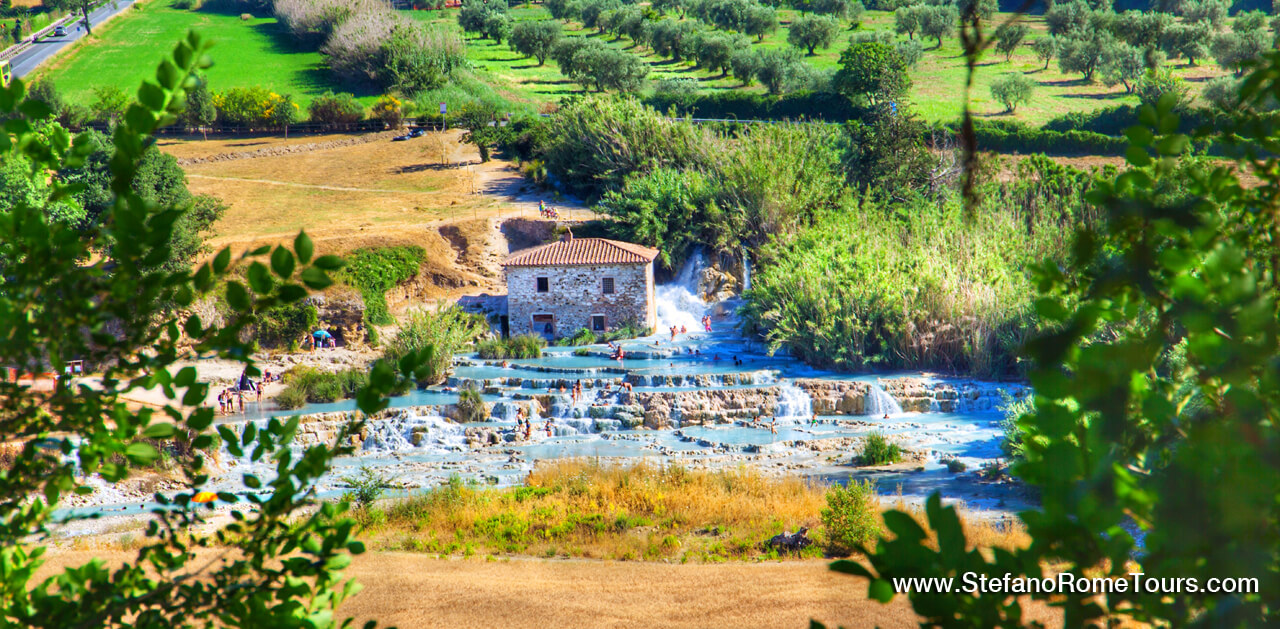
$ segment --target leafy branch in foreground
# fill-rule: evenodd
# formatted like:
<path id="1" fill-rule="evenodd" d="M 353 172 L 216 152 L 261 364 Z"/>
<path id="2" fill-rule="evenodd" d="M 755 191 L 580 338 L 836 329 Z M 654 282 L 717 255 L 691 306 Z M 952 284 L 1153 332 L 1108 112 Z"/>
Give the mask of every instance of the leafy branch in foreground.
<path id="1" fill-rule="evenodd" d="M 1098 180 L 1088 199 L 1105 212 L 1101 225 L 1079 229 L 1068 263 L 1039 265 L 1037 312 L 1050 326 L 1026 347 L 1033 360 L 1034 407 L 1019 420 L 1023 450 L 1013 473 L 1040 491 L 1043 507 L 1019 514 L 1033 540 L 1026 549 L 986 556 L 969 547 L 952 507 L 943 507 L 936 493 L 927 505 L 929 532 L 901 512 L 886 513 L 884 522 L 894 538 L 865 549 L 867 563 L 835 562 L 833 569 L 868 578 L 870 597 L 886 602 L 895 596 L 890 580 L 896 577 L 959 577 L 967 571 L 998 578 L 1006 573 L 1039 578 L 1045 565 L 1077 577 L 1106 577 L 1130 583 L 1129 572 L 1143 572 L 1145 579 L 1196 579 L 1200 588 L 1117 588 L 1107 593 L 1033 594 L 1063 609 L 1066 626 L 1098 626 L 1126 619 L 1159 626 L 1270 626 L 1280 620 L 1280 501 L 1280 307 L 1280 166 L 1277 121 L 1268 115 L 1243 113 L 1213 139 L 1232 152 L 1235 164 L 1217 165 L 1188 156 L 1189 137 L 1178 134 L 1177 94 L 1141 109 L 1140 125 L 1129 129 L 1128 171 Z M 908 595 L 924 626 L 976 627 L 1025 625 L 1021 603 L 1011 593 L 913 593 Z M 1280 93 L 1280 52 L 1268 53 L 1240 88 L 1243 102 L 1257 106 Z M 1257 579 L 1242 592 L 1211 593 L 1210 578 Z M 1243 187 L 1238 172 L 1258 177 L 1257 186 Z"/>
<path id="2" fill-rule="evenodd" d="M 9 468 L 0 470 L 0 626 L 52 627 L 337 626 L 333 610 L 358 587 L 341 576 L 352 554 L 363 552 L 345 505 L 317 501 L 315 483 L 335 457 L 352 452 L 347 440 L 291 450 L 298 419 L 245 425 L 239 434 L 224 425 L 213 431 L 213 411 L 201 405 L 209 392 L 192 367 L 173 369 L 186 352 L 240 361 L 255 375 L 249 347 L 238 338 L 254 312 L 293 303 L 332 283 L 327 274 L 343 264 L 334 256 L 314 256 L 308 236 L 299 233 L 291 249 L 263 247 L 239 256 L 247 271 L 247 287 L 231 275 L 232 254 L 227 248 L 193 271 L 167 269 L 158 263 L 169 259 L 175 224 L 189 207 L 162 207 L 141 197 L 131 186 L 155 130 L 178 119 L 200 70 L 209 65 L 206 40 L 191 32 L 140 89 L 114 132 L 108 217 L 80 230 L 58 220 L 54 207 L 83 186 L 52 180 L 47 200 L 22 199 L 0 217 L 0 327 L 7 335 L 0 347 L 0 365 L 26 374 L 63 373 L 70 359 L 82 360 L 102 373 L 96 387 L 59 378 L 51 391 L 38 391 L 27 381 L 0 381 L 0 434 L 22 447 Z M 65 495 L 92 493 L 85 481 L 92 474 L 114 484 L 159 458 L 155 443 L 175 443 L 195 453 L 179 462 L 189 489 L 171 496 L 157 493 L 145 544 L 131 560 L 111 570 L 98 559 L 35 583 L 34 574 L 47 550 L 44 540 L 69 518 L 57 511 Z M 0 115 L 7 119 L 0 137 L 3 156 L 28 160 L 31 181 L 47 181 L 47 173 L 81 167 L 92 148 L 85 134 L 75 138 L 51 121 L 47 105 L 28 98 L 21 80 L 0 89 Z M 210 481 L 203 454 L 221 445 L 233 456 L 271 466 L 274 479 L 243 475 L 248 492 L 228 523 L 212 534 L 200 533 L 213 506 L 192 499 Z M 386 407 L 386 395 L 401 377 L 419 370 L 419 353 L 410 351 L 395 364 L 379 363 L 358 398 L 359 409 L 367 414 Z M 211 326 L 182 311 L 215 290 L 222 291 L 231 312 L 222 326 Z M 122 396 L 129 391 L 159 388 L 169 401 L 162 409 L 131 409 Z M 216 497 L 227 504 L 242 501 L 238 495 L 222 491 Z"/>

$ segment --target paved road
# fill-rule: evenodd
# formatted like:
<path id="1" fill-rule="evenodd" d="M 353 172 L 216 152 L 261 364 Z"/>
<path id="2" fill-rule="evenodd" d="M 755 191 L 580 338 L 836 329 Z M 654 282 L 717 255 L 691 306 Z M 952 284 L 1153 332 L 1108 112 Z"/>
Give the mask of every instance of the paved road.
<path id="1" fill-rule="evenodd" d="M 78 21 L 68 26 L 68 35 L 61 37 L 48 36 L 42 39 L 10 61 L 14 77 L 23 77 L 34 71 L 36 67 L 72 43 L 85 35 L 82 22 Z M 90 22 L 95 28 L 109 17 L 132 6 L 133 0 L 117 0 L 113 3 L 109 1 L 90 13 Z M 12 28 L 12 20 L 0 20 L 6 27 Z"/>

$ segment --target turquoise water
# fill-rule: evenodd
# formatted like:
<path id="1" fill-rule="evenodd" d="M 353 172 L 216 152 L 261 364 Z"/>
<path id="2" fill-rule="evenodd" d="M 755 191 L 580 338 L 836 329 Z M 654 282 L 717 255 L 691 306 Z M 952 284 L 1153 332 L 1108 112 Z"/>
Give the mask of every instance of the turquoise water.
<path id="1" fill-rule="evenodd" d="M 438 485 L 453 476 L 484 483 L 518 484 L 537 461 L 573 457 L 729 466 L 743 464 L 776 465 L 775 461 L 804 463 L 805 475 L 842 481 L 859 473 L 843 467 L 856 453 L 849 444 L 811 451 L 805 443 L 832 438 L 860 438 L 879 431 L 908 448 L 925 453 L 928 478 L 905 484 L 925 490 L 951 478 L 937 473 L 944 458 L 960 458 L 973 469 L 1000 457 L 1000 414 L 992 411 L 1003 387 L 1020 387 L 914 373 L 838 373 L 812 368 L 784 355 L 769 356 L 761 344 L 746 341 L 737 333 L 731 305 L 713 318 L 713 333 L 695 332 L 670 339 L 669 333 L 621 343 L 633 356 L 622 361 L 611 360 L 605 345 L 589 346 L 587 356 L 576 356 L 570 348 L 550 347 L 541 358 L 510 360 L 507 367 L 472 356 L 460 356 L 446 387 L 437 386 L 391 399 L 391 408 L 438 407 L 457 403 L 456 387 L 474 383 L 497 387 L 481 397 L 487 402 L 499 403 L 500 416 L 488 422 L 461 425 L 445 420 L 432 410 L 371 422 L 361 454 L 340 461 L 319 488 L 322 496 L 338 496 L 345 490 L 340 479 L 367 465 L 406 485 L 408 492 Z M 767 389 L 777 402 L 776 433 L 769 428 L 776 418 L 766 415 L 763 425 L 743 425 L 740 417 L 720 419 L 728 423 L 682 426 L 674 415 L 669 428 L 654 431 L 639 425 L 642 419 L 614 387 L 610 393 L 588 386 L 583 401 L 573 405 L 568 395 L 557 394 L 550 410 L 554 436 L 545 435 L 546 416 L 537 416 L 528 442 L 514 432 L 516 409 L 548 387 L 575 381 L 631 381 L 637 393 L 727 392 Z M 944 404 L 932 403 L 933 411 L 892 416 L 823 416 L 811 425 L 811 400 L 791 382 L 797 378 L 872 383 L 899 377 L 918 377 L 931 386 L 949 386 L 961 393 L 938 399 L 962 398 L 955 412 L 937 412 Z M 355 403 L 350 400 L 287 411 L 274 410 L 269 404 L 247 404 L 248 413 L 219 420 L 231 424 L 277 416 L 354 411 Z M 686 311 L 697 307 L 696 298 L 661 289 L 660 317 L 697 322 L 704 313 Z M 227 461 L 225 473 L 213 482 L 215 490 L 244 491 L 240 475 L 249 471 L 270 479 L 269 466 Z M 106 500 L 100 505 L 65 513 L 128 513 L 146 509 L 148 504 Z M 903 473 L 883 474 L 882 490 L 891 491 Z M 497 445 L 478 445 L 495 432 Z"/>

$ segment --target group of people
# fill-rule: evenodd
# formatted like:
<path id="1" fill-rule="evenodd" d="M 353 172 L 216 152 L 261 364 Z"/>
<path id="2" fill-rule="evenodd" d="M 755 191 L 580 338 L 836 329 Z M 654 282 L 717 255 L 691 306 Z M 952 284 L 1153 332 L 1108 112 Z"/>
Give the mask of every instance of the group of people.
<path id="1" fill-rule="evenodd" d="M 313 351 L 318 348 L 322 349 L 326 348 L 331 349 L 336 349 L 337 345 L 336 339 L 333 334 L 326 330 L 322 329 L 317 329 L 310 334 L 305 336 L 302 342 L 303 346 Z"/>
<path id="2" fill-rule="evenodd" d="M 281 380 L 281 374 L 264 371 L 261 379 L 256 381 L 250 378 L 246 370 L 242 372 L 235 385 L 225 388 L 218 394 L 217 399 L 220 413 L 226 415 L 238 412 L 244 413 L 246 392 L 255 399 L 250 401 L 262 402 L 263 385 Z"/>
<path id="3" fill-rule="evenodd" d="M 687 334 L 687 326 L 671 326 L 670 329 L 671 339 L 674 343 L 677 334 Z"/>
<path id="4" fill-rule="evenodd" d="M 701 322 L 704 327 L 705 332 L 709 333 L 712 332 L 711 321 L 711 315 L 704 315 L 701 320 Z"/>
<path id="5" fill-rule="evenodd" d="M 553 208 L 546 206 L 544 201 L 539 200 L 539 212 L 541 217 L 545 219 L 559 219 L 558 211 Z"/>
<path id="6" fill-rule="evenodd" d="M 228 387 L 219 393 L 217 398 L 219 406 L 220 414 L 227 415 L 238 412 L 243 413 L 245 401 L 245 389 L 237 387 Z M 250 394 L 256 394 L 256 401 L 260 403 L 262 394 L 261 387 L 257 386 L 253 386 L 248 390 Z"/>
<path id="7" fill-rule="evenodd" d="M 514 430 L 517 437 L 523 435 L 523 440 L 530 440 L 531 438 L 533 429 L 532 418 L 527 417 L 524 406 L 517 409 L 517 424 Z M 553 418 L 548 418 L 544 426 L 547 437 L 553 436 Z"/>

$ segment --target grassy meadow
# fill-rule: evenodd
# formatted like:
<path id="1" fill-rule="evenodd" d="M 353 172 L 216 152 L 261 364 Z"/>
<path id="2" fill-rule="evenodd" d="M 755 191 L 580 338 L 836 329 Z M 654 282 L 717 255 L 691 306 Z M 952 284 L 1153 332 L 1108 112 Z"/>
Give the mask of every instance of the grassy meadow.
<path id="1" fill-rule="evenodd" d="M 159 60 L 192 28 L 215 43 L 211 53 L 215 64 L 207 73 L 211 88 L 216 91 L 236 87 L 260 86 L 282 94 L 291 94 L 303 107 L 314 97 L 330 90 L 353 91 L 332 82 L 321 54 L 293 44 L 274 17 L 264 14 L 243 21 L 238 13 L 222 13 L 210 8 L 197 11 L 174 8 L 174 0 L 147 0 L 93 31 L 93 36 L 74 45 L 71 50 L 55 58 L 37 72 L 37 77 L 52 80 L 69 100 L 89 104 L 94 87 L 113 85 L 132 93 L 143 80 L 152 78 Z M 367 105 L 376 100 L 376 95 L 367 91 L 356 95 Z"/>

